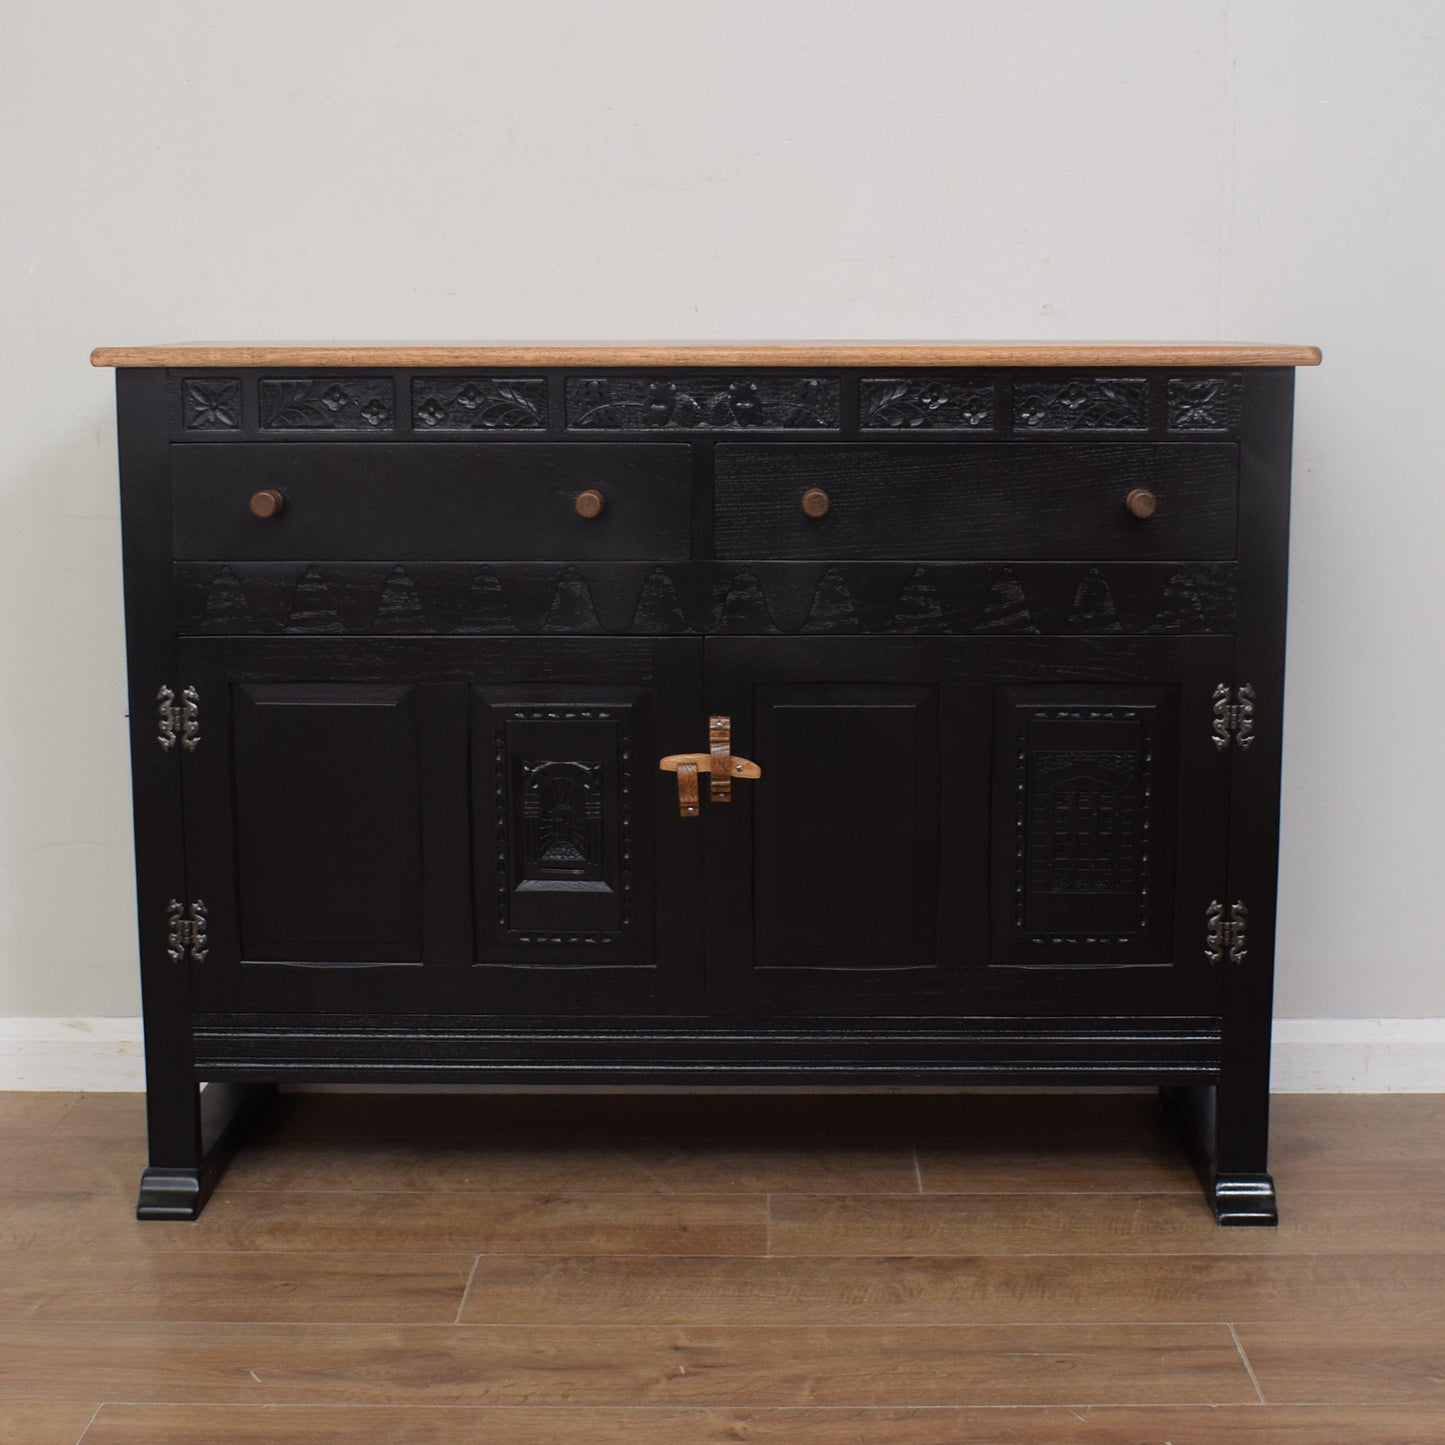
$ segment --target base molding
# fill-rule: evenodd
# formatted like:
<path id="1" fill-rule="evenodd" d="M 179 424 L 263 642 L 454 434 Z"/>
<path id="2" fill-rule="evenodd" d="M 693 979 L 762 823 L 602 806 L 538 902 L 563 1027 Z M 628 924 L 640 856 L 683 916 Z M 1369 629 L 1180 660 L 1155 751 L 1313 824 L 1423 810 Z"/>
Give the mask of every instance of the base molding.
<path id="1" fill-rule="evenodd" d="M 1280 1019 L 1275 1021 L 1271 1087 L 1276 1093 L 1320 1093 L 1445 1092 L 1445 1019 Z M 0 1090 L 115 1092 L 144 1090 L 144 1064 L 140 1018 L 80 1017 L 0 1017 Z"/>

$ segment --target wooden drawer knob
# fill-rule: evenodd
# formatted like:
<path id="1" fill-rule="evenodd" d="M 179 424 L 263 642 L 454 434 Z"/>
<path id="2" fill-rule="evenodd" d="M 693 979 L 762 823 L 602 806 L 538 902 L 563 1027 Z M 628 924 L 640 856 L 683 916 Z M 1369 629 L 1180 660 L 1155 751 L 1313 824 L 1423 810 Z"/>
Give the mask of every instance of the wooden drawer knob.
<path id="1" fill-rule="evenodd" d="M 285 504 L 285 497 L 279 490 L 269 488 L 258 491 L 251 496 L 248 508 L 255 517 L 263 519 L 275 517 L 283 511 Z"/>
<path id="2" fill-rule="evenodd" d="M 831 505 L 831 499 L 826 491 L 818 487 L 811 487 L 803 493 L 801 505 L 805 514 L 812 518 L 820 518 L 828 513 Z"/>
<path id="3" fill-rule="evenodd" d="M 1152 517 L 1157 510 L 1158 502 L 1156 495 L 1147 489 L 1135 488 L 1128 493 L 1125 504 L 1128 510 L 1134 517 L 1142 520 Z"/>
<path id="4" fill-rule="evenodd" d="M 597 517 L 602 511 L 605 505 L 605 497 L 601 492 L 595 489 L 587 489 L 577 494 L 574 500 L 574 508 L 578 516 L 584 519 L 591 519 Z"/>

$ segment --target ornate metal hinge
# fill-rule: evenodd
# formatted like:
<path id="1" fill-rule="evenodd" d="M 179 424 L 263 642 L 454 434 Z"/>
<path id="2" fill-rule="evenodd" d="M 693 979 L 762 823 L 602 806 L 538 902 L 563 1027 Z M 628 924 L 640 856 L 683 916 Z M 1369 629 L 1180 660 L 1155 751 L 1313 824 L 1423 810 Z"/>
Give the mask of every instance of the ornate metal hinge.
<path id="1" fill-rule="evenodd" d="M 204 900 L 198 899 L 190 902 L 188 910 L 179 900 L 172 898 L 167 905 L 167 934 L 166 951 L 173 963 L 182 963 L 187 955 L 196 963 L 203 963 L 208 955 L 207 910 Z"/>
<path id="2" fill-rule="evenodd" d="M 1212 965 L 1221 965 L 1227 957 L 1231 963 L 1242 965 L 1247 957 L 1247 933 L 1248 910 L 1241 900 L 1230 905 L 1227 920 L 1225 914 L 1225 906 L 1220 900 L 1211 900 L 1206 911 L 1206 923 L 1205 958 Z"/>
<path id="3" fill-rule="evenodd" d="M 182 691 L 180 704 L 176 702 L 174 693 L 168 685 L 162 685 L 157 692 L 157 742 L 164 752 L 174 751 L 178 741 L 185 751 L 194 751 L 200 742 L 199 723 L 199 693 L 194 686 L 188 685 Z"/>
<path id="4" fill-rule="evenodd" d="M 1256 693 L 1254 685 L 1246 683 L 1232 690 L 1227 683 L 1220 683 L 1214 688 L 1211 727 L 1211 739 L 1217 750 L 1227 749 L 1233 741 L 1241 750 L 1247 750 L 1254 741 L 1254 732 Z"/>

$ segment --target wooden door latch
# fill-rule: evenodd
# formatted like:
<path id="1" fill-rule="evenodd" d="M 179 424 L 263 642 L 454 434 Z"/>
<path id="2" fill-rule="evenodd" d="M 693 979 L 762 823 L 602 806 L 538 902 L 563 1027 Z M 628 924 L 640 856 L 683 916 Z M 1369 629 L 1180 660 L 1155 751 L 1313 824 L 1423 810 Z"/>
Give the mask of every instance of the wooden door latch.
<path id="1" fill-rule="evenodd" d="M 679 812 L 683 818 L 696 817 L 700 812 L 699 773 L 707 773 L 709 798 L 716 803 L 731 802 L 731 784 L 734 779 L 758 779 L 762 769 L 751 760 L 731 754 L 731 718 L 723 714 L 709 717 L 709 752 L 667 755 L 659 760 L 659 769 L 677 774 Z"/>

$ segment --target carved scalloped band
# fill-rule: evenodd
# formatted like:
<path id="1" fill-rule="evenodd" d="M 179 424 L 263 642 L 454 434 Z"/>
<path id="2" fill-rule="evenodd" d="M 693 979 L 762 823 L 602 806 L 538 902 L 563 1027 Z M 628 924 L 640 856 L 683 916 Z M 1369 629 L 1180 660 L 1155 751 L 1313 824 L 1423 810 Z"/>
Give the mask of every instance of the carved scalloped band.
<path id="1" fill-rule="evenodd" d="M 176 569 L 178 612 L 184 633 L 244 635 L 661 635 L 831 633 L 842 635 L 1214 635 L 1232 632 L 1236 616 L 1235 564 L 1081 566 L 1054 563 L 1023 568 L 983 564 L 868 564 L 815 567 L 782 564 L 742 567 L 697 562 L 675 566 L 603 564 L 593 567 L 524 564 L 483 568 L 462 563 L 389 566 L 381 564 L 179 564 Z"/>

